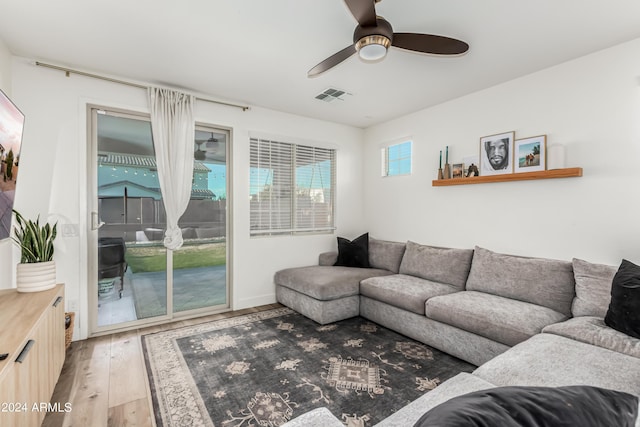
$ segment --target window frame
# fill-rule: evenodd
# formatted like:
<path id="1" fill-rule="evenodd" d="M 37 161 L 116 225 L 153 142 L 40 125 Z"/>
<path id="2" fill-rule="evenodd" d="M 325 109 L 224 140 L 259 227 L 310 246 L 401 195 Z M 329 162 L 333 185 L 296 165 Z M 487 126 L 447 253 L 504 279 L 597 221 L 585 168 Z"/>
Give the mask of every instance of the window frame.
<path id="1" fill-rule="evenodd" d="M 335 232 L 337 150 L 310 143 L 298 143 L 283 141 L 287 138 L 267 138 L 250 136 L 250 177 L 249 181 L 250 213 L 250 237 L 261 237 L 306 234 L 323 234 Z M 319 188 L 312 188 L 314 173 L 312 172 L 308 188 L 301 187 L 297 181 L 301 167 L 305 165 L 315 165 L 329 161 L 329 187 L 322 187 L 320 204 L 311 200 L 312 190 Z M 284 197 L 270 195 L 261 201 L 260 196 L 267 189 L 267 185 L 254 184 L 254 174 L 264 174 L 266 170 L 267 176 L 271 175 L 271 189 L 285 195 Z M 304 195 L 300 194 L 303 189 L 309 189 L 307 196 L 312 207 L 303 211 L 300 205 L 301 199 Z M 326 224 L 315 225 L 315 217 L 325 212 L 329 217 Z M 305 219 L 299 219 L 306 212 L 311 219 L 312 224 L 304 224 Z M 269 203 L 269 207 L 263 210 L 260 202 Z M 287 151 L 291 154 L 288 160 L 281 154 Z M 289 209 L 277 207 L 280 201 Z M 268 218 L 263 225 L 262 217 L 265 213 Z M 262 162 L 263 156 L 269 156 L 268 160 Z M 323 174 L 320 170 L 320 180 L 323 181 Z M 272 157 L 271 150 L 278 150 Z M 253 207 L 254 202 L 259 205 L 257 209 Z M 271 203 L 275 203 L 276 207 L 271 209 Z M 327 202 L 325 198 L 327 191 L 329 196 Z M 326 212 L 321 209 L 328 207 Z M 316 153 L 319 161 L 316 162 Z M 280 176 L 275 176 L 279 172 Z"/>
<path id="2" fill-rule="evenodd" d="M 412 175 L 413 171 L 413 140 L 409 138 L 405 138 L 386 144 L 381 150 L 381 177 L 395 177 Z M 398 158 L 390 158 L 390 151 L 394 148 L 398 148 L 399 154 Z M 408 155 L 402 156 L 402 146 L 407 145 L 408 143 Z M 401 163 L 408 160 L 408 172 L 403 168 Z M 398 173 L 392 173 L 392 165 L 398 165 Z"/>

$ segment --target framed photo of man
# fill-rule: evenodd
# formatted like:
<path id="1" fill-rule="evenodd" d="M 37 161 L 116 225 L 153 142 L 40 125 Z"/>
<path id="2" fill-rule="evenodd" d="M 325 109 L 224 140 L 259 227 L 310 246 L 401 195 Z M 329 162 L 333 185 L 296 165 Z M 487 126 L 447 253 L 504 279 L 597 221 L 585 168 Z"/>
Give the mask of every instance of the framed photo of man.
<path id="1" fill-rule="evenodd" d="M 507 174 L 513 173 L 513 154 L 515 131 L 482 137 L 480 139 L 480 176 Z"/>

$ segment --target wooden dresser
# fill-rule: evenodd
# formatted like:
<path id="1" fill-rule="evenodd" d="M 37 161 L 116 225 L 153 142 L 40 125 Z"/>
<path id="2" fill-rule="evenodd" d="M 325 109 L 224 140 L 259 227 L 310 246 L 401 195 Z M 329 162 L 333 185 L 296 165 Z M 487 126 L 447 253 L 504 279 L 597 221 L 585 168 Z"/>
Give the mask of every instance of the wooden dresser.
<path id="1" fill-rule="evenodd" d="M 19 293 L 14 289 L 0 290 L 0 354 L 9 353 L 8 357 L 0 362 L 0 426 L 25 427 L 40 426 L 47 411 L 64 411 L 72 408 L 54 407 L 49 403 L 65 359 L 65 332 L 64 285 L 58 285 L 50 290 L 32 293 Z"/>

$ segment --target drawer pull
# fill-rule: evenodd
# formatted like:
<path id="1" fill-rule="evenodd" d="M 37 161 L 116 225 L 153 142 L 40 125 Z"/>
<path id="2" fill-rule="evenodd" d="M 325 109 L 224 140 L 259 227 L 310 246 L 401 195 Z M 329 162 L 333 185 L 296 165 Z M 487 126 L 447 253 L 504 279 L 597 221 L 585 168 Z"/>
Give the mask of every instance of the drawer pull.
<path id="1" fill-rule="evenodd" d="M 53 302 L 53 307 L 57 307 L 60 303 L 61 301 L 62 303 L 63 298 L 62 296 L 58 296 L 54 303 Z"/>
<path id="2" fill-rule="evenodd" d="M 26 357 L 32 346 L 34 345 L 35 341 L 33 340 L 28 340 L 28 341 L 18 356 L 15 361 L 18 363 L 22 363 Z"/>

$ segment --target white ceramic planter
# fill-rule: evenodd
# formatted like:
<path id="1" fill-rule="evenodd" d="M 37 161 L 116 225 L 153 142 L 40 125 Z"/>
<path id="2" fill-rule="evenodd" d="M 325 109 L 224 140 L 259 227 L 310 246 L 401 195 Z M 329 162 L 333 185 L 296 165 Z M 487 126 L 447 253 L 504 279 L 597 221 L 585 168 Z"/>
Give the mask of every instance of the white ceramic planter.
<path id="1" fill-rule="evenodd" d="M 16 276 L 17 292 L 37 292 L 47 290 L 53 288 L 56 284 L 56 274 L 55 261 L 48 261 L 50 262 L 32 263 L 21 263 L 17 265 Z"/>

